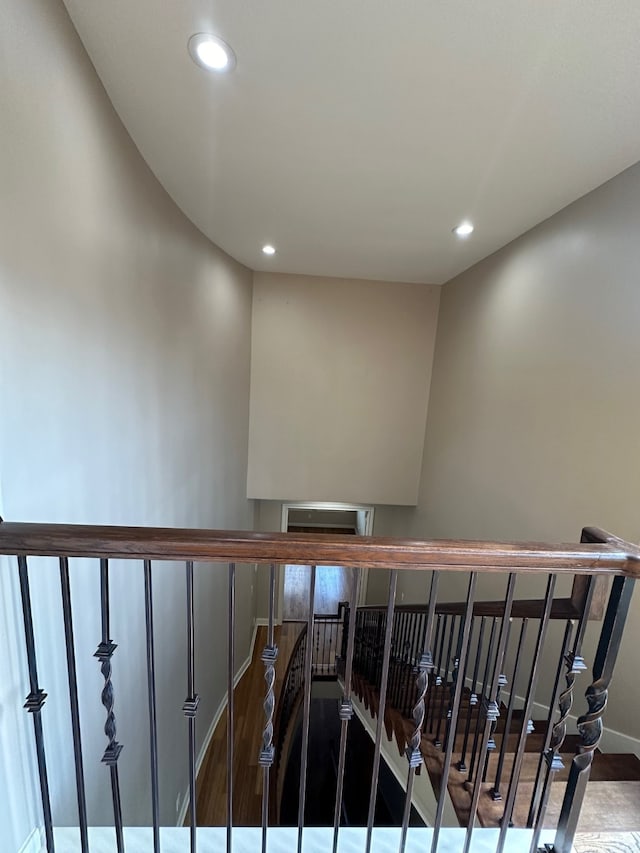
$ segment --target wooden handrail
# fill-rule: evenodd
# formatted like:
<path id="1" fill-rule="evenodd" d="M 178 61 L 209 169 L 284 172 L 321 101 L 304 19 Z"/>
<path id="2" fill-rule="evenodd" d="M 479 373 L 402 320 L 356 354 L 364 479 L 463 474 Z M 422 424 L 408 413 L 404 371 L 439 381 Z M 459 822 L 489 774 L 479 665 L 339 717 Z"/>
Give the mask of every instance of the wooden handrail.
<path id="1" fill-rule="evenodd" d="M 434 569 L 532 572 L 543 570 L 564 573 L 640 576 L 640 548 L 594 528 L 587 528 L 594 539 L 580 544 L 562 544 L 437 540 L 415 540 L 299 533 L 263 533 L 193 529 L 43 524 L 3 522 L 0 526 L 0 555 L 19 555 L 226 562 L 230 561 L 274 563 L 359 566 L 430 571 Z"/>
<path id="2" fill-rule="evenodd" d="M 540 618 L 544 609 L 544 599 L 523 599 L 513 601 L 511 614 L 512 618 Z M 550 618 L 563 620 L 578 618 L 581 612 L 570 598 L 558 598 L 553 601 Z M 503 616 L 505 606 L 504 601 L 476 601 L 473 606 L 473 617 L 499 618 Z M 443 602 L 436 605 L 436 614 L 462 616 L 465 610 L 465 602 Z M 429 605 L 413 604 L 403 604 L 395 606 L 394 613 L 427 613 Z M 358 611 L 386 612 L 386 606 L 380 605 L 367 605 L 362 607 L 358 607 Z"/>

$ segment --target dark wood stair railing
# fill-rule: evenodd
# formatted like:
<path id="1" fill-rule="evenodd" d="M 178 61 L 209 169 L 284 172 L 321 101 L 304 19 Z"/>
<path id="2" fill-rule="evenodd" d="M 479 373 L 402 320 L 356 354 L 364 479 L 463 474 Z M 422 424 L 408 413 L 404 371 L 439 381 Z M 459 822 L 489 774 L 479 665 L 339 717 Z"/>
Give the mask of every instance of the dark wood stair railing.
<path id="1" fill-rule="evenodd" d="M 124 746 L 116 740 L 118 657 L 110 629 L 110 561 L 138 561 L 147 583 L 146 616 L 151 615 L 153 562 L 182 561 L 186 579 L 187 639 L 185 716 L 188 720 L 191 814 L 195 814 L 195 768 L 193 744 L 199 701 L 194 675 L 193 566 L 196 562 L 228 576 L 228 682 L 233 686 L 234 581 L 243 564 L 265 563 L 271 566 L 268 640 L 263 655 L 265 669 L 264 736 L 259 760 L 264 770 L 262 826 L 262 849 L 266 851 L 270 773 L 275 758 L 273 668 L 277 653 L 273 640 L 275 565 L 284 564 L 310 565 L 312 584 L 316 565 L 334 565 L 392 570 L 385 613 L 364 609 L 345 617 L 342 643 L 344 672 L 354 672 L 354 685 L 365 679 L 378 688 L 377 711 L 384 718 L 384 701 L 397 702 L 407 714 L 408 787 L 400 847 L 404 848 L 410 809 L 412 779 L 421 764 L 429 737 L 442 743 L 436 754 L 444 757 L 439 776 L 444 780 L 458 773 L 453 763 L 461 738 L 473 744 L 467 777 L 471 796 L 464 849 L 468 849 L 480 811 L 478 804 L 483 785 L 500 791 L 503 815 L 497 850 L 504 849 L 515 802 L 519 771 L 525 766 L 527 734 L 549 622 L 558 619 L 574 625 L 564 633 L 564 668 L 552 691 L 558 717 L 543 740 L 541 774 L 535 783 L 531 823 L 533 851 L 543 824 L 551 779 L 557 771 L 577 673 L 584 669 L 582 643 L 589 616 L 598 614 L 605 599 L 599 578 L 612 580 L 586 700 L 589 708 L 578 720 L 579 752 L 571 761 L 554 846 L 556 853 L 570 852 L 587 781 L 602 732 L 602 719 L 635 578 L 640 577 L 640 548 L 594 528 L 585 528 L 580 544 L 560 545 L 449 540 L 427 541 L 300 533 L 272 534 L 207 530 L 0 523 L 0 553 L 17 559 L 30 688 L 25 707 L 32 714 L 47 848 L 52 853 L 54 842 L 43 728 L 46 673 L 38 672 L 29 576 L 32 555 L 58 559 L 66 602 L 71 598 L 64 569 L 71 558 L 93 558 L 99 561 L 102 625 L 99 655 L 104 680 L 102 699 L 106 713 L 107 750 L 103 759 L 110 769 L 118 851 L 123 850 L 122 813 L 118 784 L 118 758 Z M 505 707 L 506 682 L 510 644 L 517 640 L 527 624 L 536 644 L 533 660 L 521 670 L 526 685 L 522 708 Z M 395 606 L 395 583 L 399 571 L 425 572 L 425 606 L 411 611 Z M 463 607 L 437 602 L 437 580 L 454 571 L 468 574 L 468 597 Z M 547 578 L 547 593 L 542 600 L 521 602 L 511 594 L 516 576 L 535 572 Z M 476 580 L 486 572 L 508 575 L 504 602 L 477 601 Z M 84 801 L 84 769 L 75 752 L 82 853 L 88 853 Z M 155 719 L 154 679 L 162 666 L 147 647 L 149 718 Z M 351 678 L 345 677 L 339 711 L 344 741 L 351 712 Z M 556 578 L 577 576 L 570 599 L 556 599 L 553 594 Z M 302 844 L 306 759 L 302 755 L 298 847 Z M 312 661 L 309 644 L 305 652 L 305 708 L 307 713 Z M 67 655 L 72 711 L 76 690 L 75 656 Z M 515 747 L 504 757 L 490 748 L 501 737 Z M 336 802 L 333 851 L 337 849 L 341 802 Z M 436 849 L 442 811 L 439 805 L 432 840 L 432 852 Z M 228 739 L 227 774 L 232 781 L 233 739 Z M 229 807 L 227 818 L 227 845 L 230 849 L 234 821 Z M 153 807 L 154 850 L 158 850 L 158 814 Z M 312 595 L 307 640 L 315 636 Z M 374 817 L 370 808 L 366 848 L 370 848 Z M 510 763 L 511 769 L 505 788 L 495 774 L 499 764 L 503 779 Z M 378 724 L 375 751 L 379 757 L 383 726 Z M 191 850 L 196 851 L 195 820 L 191 821 Z M 505 726 L 506 717 L 521 724 L 515 732 Z M 157 758 L 152 758 L 152 777 L 158 772 Z M 344 762 L 337 781 L 342 792 Z M 378 775 L 372 779 L 372 803 Z M 522 631 L 507 629 L 517 621 Z"/>
<path id="2" fill-rule="evenodd" d="M 537 765 L 530 785 L 528 815 L 522 823 L 522 802 L 518 807 L 518 824 L 533 829 L 531 851 L 537 850 L 554 776 L 568 776 L 554 850 L 570 851 L 592 760 L 603 731 L 602 715 L 633 587 L 631 579 L 615 577 L 607 603 L 607 578 L 576 575 L 570 598 L 554 598 L 555 574 L 549 574 L 545 599 L 513 600 L 516 575 L 511 572 L 503 601 L 448 602 L 426 605 L 401 605 L 395 608 L 387 708 L 400 713 L 406 722 L 400 732 L 395 718 L 395 731 L 400 750 L 410 735 L 415 714 L 409 687 L 418 679 L 420 700 L 425 700 L 423 685 L 425 634 L 428 630 L 434 637 L 433 655 L 428 664 L 431 681 L 420 719 L 423 752 L 436 790 L 447 786 L 452 756 L 457 754 L 456 777 L 450 790 L 460 820 L 471 832 L 476 813 L 484 825 L 500 826 L 498 850 L 504 849 L 508 828 L 514 824 L 514 811 L 519 790 L 526 753 L 534 746 L 532 711 L 549 622 L 559 620 L 564 626 L 564 635 L 555 654 L 557 666 L 546 719 L 535 724 Z M 356 620 L 355 681 L 358 693 L 376 716 L 378 712 L 372 690 L 379 690 L 380 635 L 385 629 L 386 607 L 374 605 L 359 608 L 347 618 Z M 590 711 L 578 719 L 579 736 L 566 737 L 567 718 L 572 707 L 575 676 L 586 668 L 581 651 L 588 622 L 604 617 L 594 667 L 594 682 L 586 691 Z M 507 707 L 500 697 L 510 682 L 502 671 L 513 630 L 511 682 Z M 608 535 L 587 527 L 581 541 L 594 543 L 608 541 Z M 537 624 L 537 639 L 532 653 L 524 650 L 526 631 Z M 515 711 L 518 680 L 524 679 L 525 696 L 519 700 L 523 707 Z M 576 754 L 566 773 L 562 757 L 568 749 Z M 501 784 L 506 762 L 510 771 L 506 790 Z M 495 804 L 504 801 L 500 811 Z M 468 833 L 465 850 L 471 841 Z"/>

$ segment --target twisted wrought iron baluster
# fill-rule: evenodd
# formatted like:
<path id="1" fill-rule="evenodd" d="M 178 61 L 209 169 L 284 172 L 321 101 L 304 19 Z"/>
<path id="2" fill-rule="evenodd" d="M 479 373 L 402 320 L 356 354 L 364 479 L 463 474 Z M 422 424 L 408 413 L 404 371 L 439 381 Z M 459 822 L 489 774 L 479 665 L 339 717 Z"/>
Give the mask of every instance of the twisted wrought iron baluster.
<path id="1" fill-rule="evenodd" d="M 434 672 L 434 665 L 431 647 L 437 594 L 438 578 L 438 572 L 433 572 L 431 581 L 428 613 L 423 642 L 423 649 L 418 664 L 418 671 L 416 679 L 416 698 L 412 711 L 412 715 L 414 727 L 408 742 L 406 752 L 408 763 L 408 772 L 406 794 L 402 825 L 400 851 L 404 851 L 411 807 L 413 784 L 417 768 L 421 766 L 423 758 L 420 748 L 423 728 L 425 720 L 426 708 L 425 700 L 429 684 L 429 676 Z"/>
<path id="2" fill-rule="evenodd" d="M 123 853 L 124 849 L 123 827 L 118 768 L 118 760 L 123 747 L 116 739 L 117 730 L 114 709 L 115 700 L 112 679 L 112 667 L 111 660 L 117 646 L 110 638 L 109 573 L 109 568 L 107 559 L 100 559 L 101 595 L 102 639 L 94 655 L 99 661 L 104 684 L 101 694 L 101 701 L 107 713 L 104 729 L 108 744 L 103 756 L 102 760 L 110 769 L 115 828 L 118 853 Z"/>
<path id="3" fill-rule="evenodd" d="M 275 674 L 275 665 L 278 654 L 278 648 L 274 645 L 266 645 L 261 655 L 261 659 L 265 667 L 266 694 L 263 704 L 265 715 L 265 722 L 262 739 L 262 747 L 259 757 L 259 764 L 263 767 L 271 767 L 274 757 L 273 734 L 273 720 L 275 708 L 275 696 L 274 692 Z"/>

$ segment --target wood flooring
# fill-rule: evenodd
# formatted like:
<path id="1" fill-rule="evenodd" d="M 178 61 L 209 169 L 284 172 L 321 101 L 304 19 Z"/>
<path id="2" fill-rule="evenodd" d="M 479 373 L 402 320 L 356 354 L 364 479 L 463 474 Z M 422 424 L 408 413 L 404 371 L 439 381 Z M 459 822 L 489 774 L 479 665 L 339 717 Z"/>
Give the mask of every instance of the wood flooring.
<path id="1" fill-rule="evenodd" d="M 236 687 L 234 694 L 235 715 L 234 746 L 233 823 L 238 826 L 260 826 L 261 820 L 263 771 L 258 763 L 264 719 L 263 704 L 265 694 L 264 665 L 260 658 L 266 642 L 266 627 L 258 627 L 252 662 Z M 226 824 L 227 772 L 227 722 L 225 713 L 216 727 L 197 780 L 197 822 L 199 826 L 222 826 Z M 275 692 L 277 704 L 290 654 L 304 623 L 288 622 L 275 628 L 275 642 L 279 649 L 276 670 Z"/>

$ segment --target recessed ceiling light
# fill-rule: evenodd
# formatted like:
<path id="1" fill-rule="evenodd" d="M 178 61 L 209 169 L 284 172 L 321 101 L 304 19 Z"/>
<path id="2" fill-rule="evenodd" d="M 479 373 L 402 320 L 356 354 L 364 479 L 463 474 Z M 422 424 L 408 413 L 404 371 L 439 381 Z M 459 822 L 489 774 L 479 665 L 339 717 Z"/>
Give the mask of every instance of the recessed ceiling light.
<path id="1" fill-rule="evenodd" d="M 457 226 L 453 229 L 453 233 L 457 236 L 463 238 L 467 237 L 474 231 L 474 227 L 472 223 L 468 221 L 464 221 Z"/>
<path id="2" fill-rule="evenodd" d="M 204 33 L 197 33 L 190 38 L 188 44 L 189 53 L 196 64 L 208 71 L 226 72 L 232 70 L 236 63 L 236 57 L 231 47 L 215 35 Z"/>
<path id="3" fill-rule="evenodd" d="M 276 252 L 275 248 L 271 245 L 267 244 L 262 247 L 262 251 L 265 255 L 269 255 L 270 256 L 275 254 Z"/>

